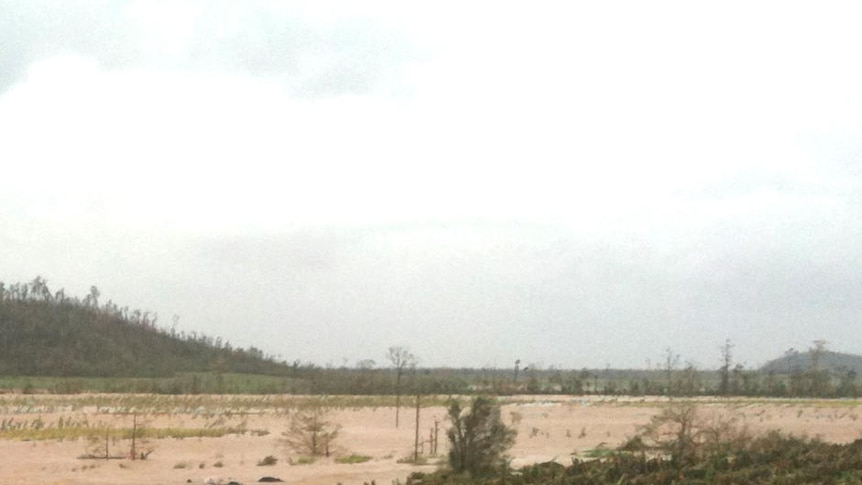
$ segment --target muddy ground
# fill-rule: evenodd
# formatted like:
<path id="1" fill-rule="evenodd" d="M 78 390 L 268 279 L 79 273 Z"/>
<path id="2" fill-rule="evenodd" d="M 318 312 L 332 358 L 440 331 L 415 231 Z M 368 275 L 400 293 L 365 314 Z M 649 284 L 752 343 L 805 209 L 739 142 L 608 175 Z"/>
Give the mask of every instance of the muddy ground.
<path id="1" fill-rule="evenodd" d="M 152 449 L 146 460 L 114 459 L 81 459 L 95 444 L 84 438 L 23 440 L 10 438 L 0 439 L 0 484 L 110 484 L 114 485 L 208 483 L 255 483 L 263 476 L 277 477 L 290 484 L 315 485 L 360 485 L 374 481 L 376 485 L 389 485 L 416 470 L 432 471 L 446 456 L 446 423 L 444 406 L 421 408 L 420 428 L 424 466 L 398 462 L 413 455 L 415 408 L 401 408 L 400 426 L 396 429 L 394 407 L 346 406 L 332 411 L 328 419 L 342 426 L 333 456 L 305 464 L 285 447 L 281 434 L 287 428 L 287 414 L 283 400 L 269 408 L 264 404 L 255 409 L 235 409 L 204 406 L 138 414 L 141 425 L 148 428 L 205 429 L 219 427 L 241 427 L 247 431 L 216 437 L 194 437 L 150 439 L 138 444 L 139 449 Z M 636 398 L 519 396 L 508 400 L 501 410 L 504 421 L 518 430 L 518 440 L 510 452 L 513 466 L 553 460 L 568 464 L 574 456 L 599 447 L 619 445 L 667 404 L 665 400 Z M 701 400 L 700 407 L 704 413 L 732 417 L 755 433 L 775 428 L 796 435 L 817 436 L 830 442 L 845 443 L 860 438 L 862 402 L 850 401 Z M 22 405 L 21 396 L 0 395 L 0 418 L 8 429 L 11 423 L 32 427 L 37 419 L 45 427 L 86 421 L 91 426 L 131 427 L 132 415 L 125 410 L 90 404 L 92 399 L 85 396 L 33 396 Z M 108 440 L 113 454 L 128 455 L 129 440 Z M 353 464 L 336 463 L 335 456 L 366 455 L 370 461 Z M 436 456 L 431 456 L 430 438 L 437 422 L 439 445 Z M 269 455 L 279 459 L 275 465 L 260 467 L 257 463 Z"/>

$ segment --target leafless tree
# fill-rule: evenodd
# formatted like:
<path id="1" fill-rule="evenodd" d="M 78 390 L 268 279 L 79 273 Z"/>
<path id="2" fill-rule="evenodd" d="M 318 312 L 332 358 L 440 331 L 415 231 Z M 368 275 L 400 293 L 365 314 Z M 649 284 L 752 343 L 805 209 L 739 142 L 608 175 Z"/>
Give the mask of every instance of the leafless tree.
<path id="1" fill-rule="evenodd" d="M 728 338 L 722 348 L 722 356 L 721 379 L 719 387 L 719 393 L 723 395 L 728 395 L 730 392 L 730 376 L 732 361 L 732 355 L 731 351 L 734 346 Z"/>
<path id="2" fill-rule="evenodd" d="M 401 389 L 401 383 L 403 375 L 406 369 L 415 368 L 417 360 L 413 354 L 406 348 L 398 346 L 393 346 L 388 349 L 387 357 L 394 366 L 396 373 L 396 419 L 395 421 L 396 429 L 399 425 Z"/>

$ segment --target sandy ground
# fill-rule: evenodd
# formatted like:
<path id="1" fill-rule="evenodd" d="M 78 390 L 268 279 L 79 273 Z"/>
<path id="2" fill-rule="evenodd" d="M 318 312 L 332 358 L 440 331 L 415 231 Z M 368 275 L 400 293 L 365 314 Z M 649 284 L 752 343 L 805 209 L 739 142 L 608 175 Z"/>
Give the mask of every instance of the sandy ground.
<path id="1" fill-rule="evenodd" d="M 147 460 L 97 460 L 77 458 L 88 450 L 88 442 L 82 439 L 34 441 L 0 440 L 0 484 L 178 484 L 229 483 L 256 483 L 262 476 L 280 477 L 285 483 L 316 485 L 390 484 L 417 470 L 431 471 L 445 456 L 445 411 L 443 407 L 422 408 L 419 427 L 423 442 L 429 438 L 437 421 L 440 443 L 437 457 L 426 456 L 430 464 L 422 467 L 397 462 L 413 454 L 415 409 L 401 409 L 401 427 L 394 428 L 395 408 L 358 407 L 334 411 L 329 419 L 342 425 L 335 455 L 363 454 L 373 458 L 362 464 L 337 464 L 331 457 L 311 464 L 291 464 L 295 459 L 280 440 L 287 421 L 279 411 L 263 409 L 243 415 L 201 409 L 140 417 L 150 427 L 203 427 L 244 423 L 249 430 L 268 430 L 269 434 L 256 433 L 234 434 L 216 438 L 173 438 L 152 440 L 145 444 L 154 450 Z M 503 419 L 518 430 L 517 444 L 510 450 L 514 466 L 553 460 L 568 464 L 573 455 L 596 447 L 619 445 L 660 410 L 661 401 L 637 399 L 522 396 L 502 407 Z M 733 416 L 753 432 L 777 429 L 798 435 L 817 436 L 828 441 L 843 443 L 860 438 L 862 402 L 714 400 L 702 403 L 703 412 Z M 0 419 L 22 421 L 39 419 L 52 424 L 62 417 L 131 427 L 129 415 L 89 407 L 23 408 L 3 404 L 8 395 L 0 397 Z M 256 462 L 270 454 L 280 459 L 274 466 L 258 466 Z M 118 452 L 128 448 L 128 442 L 122 441 L 112 444 Z M 424 443 L 422 451 L 430 452 L 430 444 Z"/>

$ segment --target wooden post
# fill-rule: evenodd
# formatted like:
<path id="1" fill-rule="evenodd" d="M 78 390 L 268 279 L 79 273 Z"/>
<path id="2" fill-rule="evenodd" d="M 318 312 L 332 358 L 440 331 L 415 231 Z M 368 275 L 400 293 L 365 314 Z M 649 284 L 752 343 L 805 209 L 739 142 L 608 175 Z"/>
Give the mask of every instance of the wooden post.
<path id="1" fill-rule="evenodd" d="M 438 425 L 439 423 L 437 419 L 435 419 L 434 424 L 434 429 L 432 449 L 432 453 L 435 457 L 437 455 L 438 447 L 438 433 L 439 429 Z"/>
<path id="2" fill-rule="evenodd" d="M 416 396 L 416 416 L 415 427 L 414 450 L 414 464 L 418 463 L 419 449 L 419 433 L 420 411 L 420 396 L 418 393 Z"/>
<path id="3" fill-rule="evenodd" d="M 133 416 L 133 427 L 132 431 L 131 452 L 131 460 L 135 461 L 136 457 L 136 443 L 137 421 L 137 415 L 136 412 Z"/>
<path id="4" fill-rule="evenodd" d="M 400 404 L 400 384 L 396 384 L 396 412 L 395 425 L 397 429 L 399 426 Z M 398 381 L 400 381 L 400 377 L 399 375 Z"/>

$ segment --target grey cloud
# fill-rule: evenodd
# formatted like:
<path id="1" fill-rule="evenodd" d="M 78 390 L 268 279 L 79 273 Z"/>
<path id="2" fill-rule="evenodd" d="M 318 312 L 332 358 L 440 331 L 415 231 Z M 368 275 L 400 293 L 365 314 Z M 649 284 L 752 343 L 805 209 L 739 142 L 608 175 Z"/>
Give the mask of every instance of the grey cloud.
<path id="1" fill-rule="evenodd" d="M 331 24 L 324 24 L 305 18 L 298 12 L 275 8 L 278 4 L 236 2 L 226 9 L 223 4 L 208 3 L 189 28 L 190 34 L 185 45 L 170 46 L 169 52 L 159 48 L 145 25 L 139 24 L 128 13 L 134 2 L 122 1 L 84 2 L 0 0 L 0 93 L 20 81 L 30 63 L 61 54 L 73 54 L 91 57 L 107 68 L 149 67 L 237 73 L 270 77 L 283 83 L 289 91 L 298 96 L 315 97 L 345 94 L 367 94 L 386 87 L 397 75 L 399 66 L 416 58 L 416 50 L 407 35 L 389 30 L 366 18 L 343 18 Z"/>
<path id="2" fill-rule="evenodd" d="M 718 347 L 727 338 L 735 341 L 738 361 L 756 365 L 792 346 L 803 347 L 812 339 L 825 338 L 837 349 L 844 349 L 862 308 L 857 297 L 862 288 L 862 277 L 855 270 L 862 259 L 861 245 L 821 215 L 789 215 L 774 221 L 756 219 L 694 232 L 692 228 L 673 234 L 606 238 L 551 224 L 501 223 L 417 223 L 386 226 L 304 228 L 275 234 L 165 239 L 165 234 L 112 234 L 109 230 L 83 235 L 39 232 L 6 239 L 7 249 L 21 261 L 9 274 L 22 281 L 40 273 L 56 286 L 81 294 L 88 284 L 97 284 L 108 299 L 158 312 L 167 325 L 174 313 L 181 316 L 179 330 L 201 330 L 243 346 L 253 345 L 292 360 L 323 362 L 342 359 L 380 358 L 388 345 L 406 344 L 428 365 L 508 365 L 515 359 L 576 368 L 587 366 L 642 366 L 645 358 L 658 359 L 667 346 L 706 367 L 718 366 Z M 669 250 L 658 237 L 676 239 L 679 245 Z"/>
<path id="3" fill-rule="evenodd" d="M 740 360 L 755 365 L 791 346 L 803 346 L 812 339 L 823 337 L 842 347 L 836 336 L 844 335 L 862 308 L 854 297 L 862 287 L 862 280 L 845 261 L 859 260 L 859 251 L 836 255 L 831 246 L 841 236 L 824 231 L 821 238 L 800 239 L 787 236 L 805 227 L 817 233 L 811 220 L 790 217 L 770 224 L 760 220 L 714 231 L 665 235 L 690 241 L 684 250 L 667 253 L 651 238 L 608 239 L 591 237 L 563 226 L 509 223 L 452 223 L 296 230 L 279 236 L 204 240 L 185 246 L 177 260 L 185 284 L 197 288 L 200 306 L 189 311 L 186 323 L 206 322 L 213 332 L 242 344 L 261 342 L 268 351 L 303 360 L 377 358 L 385 346 L 396 342 L 408 345 L 429 365 L 477 365 L 478 361 L 503 365 L 516 358 L 574 367 L 602 365 L 639 366 L 645 357 L 658 358 L 668 345 L 707 368 L 717 365 L 718 347 L 727 337 L 736 341 Z M 169 301 L 184 289 L 168 287 L 157 301 Z"/>

